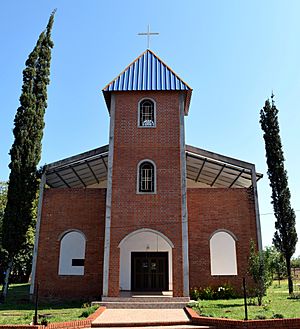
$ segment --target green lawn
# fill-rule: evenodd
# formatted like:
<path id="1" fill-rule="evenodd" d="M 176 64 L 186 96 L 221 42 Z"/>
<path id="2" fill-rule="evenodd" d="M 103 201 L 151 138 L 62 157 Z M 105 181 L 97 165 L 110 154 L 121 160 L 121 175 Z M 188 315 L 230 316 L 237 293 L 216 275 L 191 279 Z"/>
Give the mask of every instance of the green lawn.
<path id="1" fill-rule="evenodd" d="M 8 296 L 6 301 L 4 304 L 0 304 L 0 324 L 28 324 L 32 321 L 34 313 L 34 304 L 30 302 L 28 298 L 29 294 L 29 284 L 15 284 L 10 286 Z M 82 319 L 80 316 L 88 308 L 82 308 L 82 302 L 68 302 L 60 303 L 40 303 L 38 314 L 41 315 L 46 315 L 48 322 L 55 322 L 68 321 Z"/>
<path id="2" fill-rule="evenodd" d="M 272 286 L 268 290 L 267 295 L 263 298 L 263 306 L 248 305 L 248 319 L 263 318 L 273 318 L 275 314 L 280 314 L 284 316 L 284 318 L 291 318 L 300 317 L 300 287 L 295 287 L 295 293 L 299 298 L 297 299 L 288 299 L 288 290 L 287 281 L 283 281 L 280 286 L 275 281 Z M 234 319 L 244 319 L 245 315 L 244 310 L 244 303 L 243 299 L 232 299 L 228 300 L 202 300 L 193 308 L 201 315 Z"/>
<path id="3" fill-rule="evenodd" d="M 248 306 L 248 315 L 249 319 L 254 319 L 258 316 L 268 318 L 272 318 L 274 314 L 282 314 L 285 318 L 300 317 L 300 299 L 288 299 L 288 292 L 287 281 L 280 284 L 280 288 L 276 281 L 269 290 L 267 295 L 263 301 L 263 306 L 260 307 L 252 305 Z M 34 305 L 28 301 L 29 289 L 29 284 L 16 284 L 11 285 L 6 303 L 0 305 L 0 324 L 29 324 L 32 320 L 34 313 Z M 235 319 L 244 319 L 244 308 L 243 299 L 232 299 L 228 300 L 198 301 L 199 307 L 194 308 L 202 315 L 217 317 L 223 317 Z M 88 308 L 82 308 L 82 302 L 66 302 L 62 303 L 39 303 L 39 315 L 46 315 L 49 322 L 55 322 L 68 321 L 85 318 L 80 318 L 80 315 Z M 295 293 L 300 295 L 300 287 L 296 287 Z"/>

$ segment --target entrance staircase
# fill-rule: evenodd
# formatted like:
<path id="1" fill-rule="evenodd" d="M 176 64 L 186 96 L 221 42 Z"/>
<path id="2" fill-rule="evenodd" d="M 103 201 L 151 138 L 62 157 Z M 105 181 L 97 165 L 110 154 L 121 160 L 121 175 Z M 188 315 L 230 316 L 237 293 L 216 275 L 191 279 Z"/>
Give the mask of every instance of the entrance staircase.
<path id="1" fill-rule="evenodd" d="M 108 309 L 182 309 L 186 306 L 189 301 L 189 297 L 177 297 L 155 296 L 149 296 L 139 295 L 141 296 L 123 297 L 102 297 L 101 301 L 92 302 L 92 305 L 104 306 Z"/>
<path id="2" fill-rule="evenodd" d="M 100 328 L 104 329 L 108 328 L 127 329 L 133 328 L 160 329 L 213 329 L 213 327 L 197 325 L 193 324 L 184 309 L 189 301 L 189 297 L 173 297 L 171 292 L 153 294 L 141 293 L 121 292 L 120 297 L 102 297 L 102 300 L 93 302 L 92 305 L 106 306 L 105 311 L 95 320 L 91 324 L 91 328 Z"/>
<path id="3" fill-rule="evenodd" d="M 190 300 L 189 297 L 173 297 L 172 291 L 152 292 L 149 293 L 145 292 L 141 292 L 121 291 L 119 297 L 102 297 L 102 300 L 93 302 L 92 305 L 104 306 L 108 309 L 183 309 L 187 304 Z"/>
<path id="4" fill-rule="evenodd" d="M 97 319 L 92 322 L 91 328 L 117 328 L 115 329 L 131 328 L 160 329 L 158 328 L 167 329 L 212 329 L 212 327 L 198 325 L 194 325 L 188 317 L 184 309 L 106 309 Z"/>

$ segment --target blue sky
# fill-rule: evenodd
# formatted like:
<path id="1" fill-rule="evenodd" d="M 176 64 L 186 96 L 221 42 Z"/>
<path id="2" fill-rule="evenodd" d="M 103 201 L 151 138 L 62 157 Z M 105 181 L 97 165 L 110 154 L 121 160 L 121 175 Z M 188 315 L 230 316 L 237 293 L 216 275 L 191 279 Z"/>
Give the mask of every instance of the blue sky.
<path id="1" fill-rule="evenodd" d="M 44 131 L 42 165 L 106 144 L 108 140 L 108 113 L 100 90 L 126 67 L 129 63 L 145 50 L 147 45 L 145 37 L 137 36 L 137 32 L 145 32 L 149 23 L 153 31 L 161 34 L 151 39 L 151 49 L 194 89 L 189 115 L 186 119 L 186 143 L 236 158 L 255 163 L 258 171 L 265 175 L 259 183 L 259 201 L 264 245 L 270 245 L 274 230 L 274 219 L 270 202 L 270 192 L 266 170 L 264 144 L 259 123 L 259 112 L 268 96 L 274 91 L 276 104 L 280 111 L 279 118 L 292 198 L 292 205 L 300 218 L 300 175 L 298 167 L 300 160 L 299 150 L 300 130 L 299 92 L 300 88 L 300 1 L 258 0 L 246 1 L 154 0 L 150 1 L 122 0 L 109 1 L 91 0 L 31 0 L 23 1 L 11 0 L 1 2 L 0 23 L 0 82 L 0 180 L 7 180 L 9 159 L 8 152 L 13 141 L 12 131 L 14 115 L 18 106 L 25 60 L 34 46 L 39 34 L 45 27 L 52 9 L 57 8 L 53 32 L 54 49 L 52 53 L 51 74 L 51 84 L 48 89 L 48 107 L 45 118 L 46 126 Z M 297 231 L 300 236 L 300 220 L 297 219 Z M 295 256 L 300 254 L 299 242 Z"/>

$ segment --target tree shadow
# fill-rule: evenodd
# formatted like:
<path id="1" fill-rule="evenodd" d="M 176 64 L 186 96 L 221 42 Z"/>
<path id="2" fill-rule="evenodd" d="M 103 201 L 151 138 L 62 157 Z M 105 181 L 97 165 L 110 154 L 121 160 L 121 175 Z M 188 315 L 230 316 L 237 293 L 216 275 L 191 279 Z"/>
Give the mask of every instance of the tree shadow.
<path id="1" fill-rule="evenodd" d="M 29 284 L 22 285 L 10 285 L 7 297 L 4 303 L 0 303 L 0 311 L 12 311 L 23 310 L 33 311 L 35 308 L 35 303 L 29 299 Z M 73 301 L 69 301 L 58 300 L 54 301 L 38 301 L 38 309 L 42 311 L 44 310 L 55 309 L 57 310 L 62 309 L 81 308 L 82 304 L 88 301 L 81 300 Z"/>
<path id="2" fill-rule="evenodd" d="M 239 307 L 243 307 L 244 305 L 243 303 L 235 304 L 224 304 L 218 303 L 220 304 L 214 304 L 214 307 L 219 308 L 230 308 Z"/>

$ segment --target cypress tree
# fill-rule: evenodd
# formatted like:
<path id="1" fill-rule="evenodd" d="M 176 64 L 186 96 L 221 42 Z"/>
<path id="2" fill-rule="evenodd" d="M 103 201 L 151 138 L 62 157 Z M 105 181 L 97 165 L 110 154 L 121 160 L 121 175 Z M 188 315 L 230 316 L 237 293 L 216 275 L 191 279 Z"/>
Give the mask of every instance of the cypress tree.
<path id="1" fill-rule="evenodd" d="M 291 258 L 295 251 L 298 238 L 295 226 L 296 216 L 290 202 L 291 195 L 289 190 L 287 172 L 284 167 L 284 158 L 280 134 L 278 119 L 278 110 L 275 105 L 273 93 L 271 97 L 272 101 L 270 105 L 270 100 L 266 100 L 265 105 L 260 112 L 260 122 L 264 135 L 267 165 L 268 167 L 268 175 L 272 192 L 272 201 L 274 213 L 276 219 L 275 224 L 275 231 L 273 239 L 274 245 L 279 252 L 281 252 L 285 260 L 287 269 L 289 293 L 293 293 L 293 284 L 291 274 Z"/>
<path id="2" fill-rule="evenodd" d="M 26 243 L 26 234 L 33 220 L 34 203 L 38 190 L 38 175 L 37 166 L 41 157 L 41 143 L 43 134 L 44 122 L 44 115 L 47 104 L 47 86 L 50 81 L 49 77 L 50 73 L 51 49 L 53 45 L 51 38 L 51 32 L 53 24 L 55 11 L 50 15 L 46 30 L 41 33 L 33 50 L 30 54 L 25 64 L 25 68 L 23 72 L 23 81 L 22 92 L 20 98 L 20 105 L 15 116 L 13 133 L 14 135 L 14 142 L 10 151 L 11 161 L 9 165 L 10 170 L 9 182 L 7 194 L 7 202 L 4 214 L 3 223 L 2 245 L 8 253 L 8 261 L 6 275 L 2 293 L 2 298 L 6 298 L 8 287 L 8 281 L 10 272 L 12 268 L 14 259 L 18 253 Z"/>

